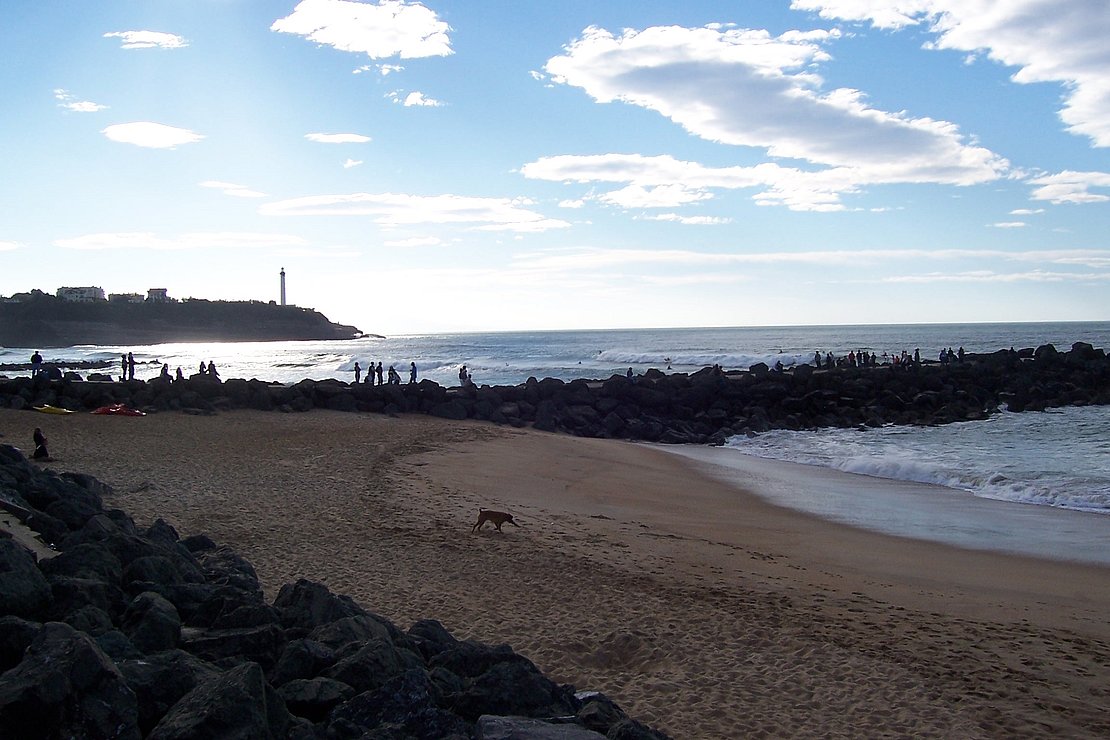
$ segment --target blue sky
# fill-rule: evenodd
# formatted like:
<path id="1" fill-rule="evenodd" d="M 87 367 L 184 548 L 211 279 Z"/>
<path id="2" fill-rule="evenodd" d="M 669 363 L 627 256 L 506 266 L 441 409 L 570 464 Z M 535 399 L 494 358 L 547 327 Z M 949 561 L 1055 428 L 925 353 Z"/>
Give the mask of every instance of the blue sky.
<path id="1" fill-rule="evenodd" d="M 0 294 L 94 284 L 112 294 L 164 287 L 176 298 L 276 300 L 280 268 L 286 268 L 289 301 L 376 333 L 530 329 L 1110 319 L 1110 6 L 1103 0 L 752 0 L 745 2 L 403 2 L 203 0 L 100 0 L 94 3 L 14 0 L 0 4 Z"/>

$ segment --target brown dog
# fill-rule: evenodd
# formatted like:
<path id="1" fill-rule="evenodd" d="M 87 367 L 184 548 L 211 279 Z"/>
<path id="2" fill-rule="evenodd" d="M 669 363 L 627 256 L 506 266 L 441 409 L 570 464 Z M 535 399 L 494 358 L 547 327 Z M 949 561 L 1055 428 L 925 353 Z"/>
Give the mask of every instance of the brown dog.
<path id="1" fill-rule="evenodd" d="M 477 522 L 473 525 L 472 532 L 480 530 L 486 522 L 491 522 L 495 527 L 496 531 L 501 532 L 503 523 L 509 523 L 519 527 L 511 514 L 504 512 L 479 508 L 479 512 Z"/>

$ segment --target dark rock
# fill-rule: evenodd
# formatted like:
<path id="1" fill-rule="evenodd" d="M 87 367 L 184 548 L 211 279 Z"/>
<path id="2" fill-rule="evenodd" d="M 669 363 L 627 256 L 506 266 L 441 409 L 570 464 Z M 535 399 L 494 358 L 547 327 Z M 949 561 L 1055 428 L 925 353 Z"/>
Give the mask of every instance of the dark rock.
<path id="1" fill-rule="evenodd" d="M 62 623 L 47 623 L 30 646 L 20 664 L 0 676 L 0 724 L 6 738 L 118 738 L 130 740 L 140 738 L 136 698 L 113 663 L 89 637 Z"/>
<path id="2" fill-rule="evenodd" d="M 79 631 L 87 633 L 91 636 L 96 637 L 114 629 L 114 625 L 110 615 L 101 609 L 90 605 L 86 605 L 67 615 L 62 621 Z"/>
<path id="3" fill-rule="evenodd" d="M 324 585 L 300 578 L 295 584 L 282 586 L 274 602 L 274 606 L 279 612 L 282 625 L 288 628 L 297 627 L 311 629 L 348 617 L 358 616 L 367 614 L 353 600 L 346 596 L 333 595 Z"/>
<path id="4" fill-rule="evenodd" d="M 148 655 L 140 659 L 129 659 L 118 662 L 119 668 L 128 686 L 138 698 L 139 728 L 145 734 L 150 732 L 172 706 L 198 685 L 215 678 L 220 674 L 214 667 L 184 651 L 175 649 Z"/>
<path id="5" fill-rule="evenodd" d="M 125 660 L 141 659 L 143 655 L 131 642 L 129 638 L 117 629 L 113 629 L 93 637 L 99 648 L 117 664 Z"/>
<path id="6" fill-rule="evenodd" d="M 0 614 L 32 618 L 42 618 L 52 601 L 52 594 L 50 585 L 37 566 L 34 555 L 29 551 L 11 539 L 0 539 Z"/>
<path id="7" fill-rule="evenodd" d="M 654 730 L 635 720 L 628 718 L 620 722 L 609 730 L 606 736 L 610 740 L 670 740 L 669 736 Z"/>
<path id="8" fill-rule="evenodd" d="M 99 580 L 61 576 L 49 576 L 47 579 L 51 589 L 52 599 L 50 614 L 59 619 L 85 606 L 93 606 L 113 616 L 121 613 L 126 602 L 123 591 L 118 587 Z"/>
<path id="9" fill-rule="evenodd" d="M 289 641 L 285 646 L 270 676 L 270 681 L 274 686 L 279 687 L 292 680 L 314 678 L 323 670 L 333 665 L 337 659 L 333 648 L 316 641 L 302 638 Z"/>
<path id="10" fill-rule="evenodd" d="M 23 657 L 24 652 L 38 634 L 42 625 L 10 614 L 0 616 L 0 674 L 18 664 Z"/>
<path id="11" fill-rule="evenodd" d="M 352 643 L 363 643 L 371 639 L 376 639 L 388 642 L 392 641 L 393 633 L 383 619 L 367 614 L 339 619 L 316 628 L 309 634 L 310 638 L 336 649 Z"/>
<path id="12" fill-rule="evenodd" d="M 244 592 L 262 595 L 262 590 L 253 566 L 244 558 L 229 548 L 225 547 L 219 547 L 215 551 L 205 552 L 201 559 L 202 570 L 208 582 L 215 585 L 227 585 Z"/>
<path id="13" fill-rule="evenodd" d="M 118 584 L 122 581 L 123 568 L 118 558 L 106 547 L 101 543 L 83 543 L 69 548 L 52 558 L 43 561 L 39 567 L 46 574 L 99 580 L 107 583 Z"/>
<path id="14" fill-rule="evenodd" d="M 198 634 L 183 630 L 181 648 L 206 661 L 218 664 L 222 661 L 229 661 L 239 662 L 244 660 L 257 663 L 267 670 L 275 665 L 285 641 L 283 631 L 275 625 L 264 625 L 259 627 L 225 630 L 202 631 Z"/>
<path id="15" fill-rule="evenodd" d="M 560 686 L 543 676 L 530 661 L 522 660 L 498 663 L 472 681 L 462 693 L 449 697 L 450 705 L 456 713 L 471 721 L 475 721 L 484 714 L 538 717 L 568 716 L 576 714 L 580 706 L 570 687 Z"/>
<path id="16" fill-rule="evenodd" d="M 340 658 L 336 663 L 321 672 L 323 676 L 343 682 L 360 692 L 380 688 L 385 682 L 411 668 L 423 668 L 423 663 L 416 655 L 406 650 L 397 648 L 388 640 L 371 638 L 349 656 Z"/>
<path id="17" fill-rule="evenodd" d="M 148 740 L 210 740 L 214 738 L 284 738 L 290 720 L 288 712 L 279 695 L 265 682 L 262 669 L 256 663 L 244 663 L 220 675 L 201 682 L 171 708 L 148 735 Z"/>
<path id="18" fill-rule="evenodd" d="M 199 534 L 187 537 L 180 542 L 191 552 L 195 553 L 217 549 L 216 543 L 207 535 Z"/>
<path id="19" fill-rule="evenodd" d="M 155 592 L 143 592 L 134 598 L 127 607 L 122 618 L 122 628 L 136 648 L 147 654 L 168 650 L 176 647 L 180 639 L 182 623 L 179 615 L 173 604 Z"/>
<path id="20" fill-rule="evenodd" d="M 473 736 L 471 726 L 461 718 L 436 706 L 436 690 L 423 670 L 413 668 L 390 680 L 376 690 L 364 692 L 345 702 L 333 711 L 328 727 L 328 737 L 337 739 L 368 737 L 393 738 L 468 738 Z"/>
<path id="21" fill-rule="evenodd" d="M 294 679 L 276 689 L 285 702 L 290 713 L 307 719 L 314 723 L 319 723 L 326 719 L 333 708 L 355 695 L 355 690 L 343 682 L 323 677 L 307 679 Z"/>

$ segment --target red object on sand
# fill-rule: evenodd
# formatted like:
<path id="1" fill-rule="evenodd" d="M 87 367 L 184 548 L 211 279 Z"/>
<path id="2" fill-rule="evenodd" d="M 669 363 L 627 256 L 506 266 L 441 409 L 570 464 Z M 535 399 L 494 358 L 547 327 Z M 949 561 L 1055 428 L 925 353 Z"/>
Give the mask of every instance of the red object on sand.
<path id="1" fill-rule="evenodd" d="M 108 415 L 135 416 L 144 416 L 145 412 L 132 408 L 120 403 L 100 407 L 92 411 L 91 414 Z"/>

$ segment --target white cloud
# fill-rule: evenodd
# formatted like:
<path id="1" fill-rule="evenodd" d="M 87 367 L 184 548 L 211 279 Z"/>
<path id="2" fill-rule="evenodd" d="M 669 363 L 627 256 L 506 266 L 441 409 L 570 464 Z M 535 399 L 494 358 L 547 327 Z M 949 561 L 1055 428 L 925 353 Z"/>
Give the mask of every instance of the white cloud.
<path id="1" fill-rule="evenodd" d="M 349 158 L 344 161 L 342 166 L 346 169 L 354 168 L 363 164 L 363 160 L 356 160 Z"/>
<path id="2" fill-rule="evenodd" d="M 401 104 L 406 107 L 440 107 L 446 104 L 441 101 L 426 97 L 422 92 L 416 91 L 409 92 L 406 96 L 402 91 L 392 91 L 385 96 L 396 103 Z"/>
<path id="3" fill-rule="evenodd" d="M 281 234 L 246 232 L 195 232 L 180 234 L 176 236 L 161 236 L 153 232 L 113 232 L 90 234 L 72 238 L 53 241 L 54 245 L 65 248 L 80 250 L 136 249 L 162 251 L 166 250 L 301 247 L 309 245 L 307 241 L 298 236 Z"/>
<path id="4" fill-rule="evenodd" d="M 472 197 L 453 195 L 426 196 L 386 193 L 375 194 L 355 193 L 344 195 L 330 195 L 310 196 L 265 204 L 258 209 L 261 215 L 294 216 L 370 216 L 378 224 L 389 226 L 429 223 L 445 224 L 449 223 L 476 224 L 478 228 L 511 230 L 524 232 L 568 227 L 566 222 L 547 218 L 525 207 L 531 205 L 530 201 L 518 199 Z"/>
<path id="5" fill-rule="evenodd" d="M 1074 203 L 1078 204 L 1110 201 L 1110 195 L 1089 192 L 1091 188 L 1110 188 L 1110 173 L 1095 172 L 1064 171 L 1056 174 L 1044 175 L 1027 180 L 1030 184 L 1040 186 L 1031 193 L 1032 199 L 1048 201 L 1054 204 Z"/>
<path id="6" fill-rule="evenodd" d="M 128 49 L 163 48 L 168 49 L 185 48 L 188 44 L 187 40 L 180 36 L 174 34 L 152 31 L 141 30 L 135 31 L 110 32 L 103 34 L 103 38 L 122 38 L 121 48 Z"/>
<path id="7" fill-rule="evenodd" d="M 626 187 L 596 198 L 620 207 L 671 207 L 711 197 L 708 188 L 763 188 L 752 197 L 758 205 L 783 205 L 798 211 L 843 211 L 842 197 L 874 184 L 923 183 L 969 185 L 997 180 L 1009 173 L 1009 162 L 988 150 L 967 142 L 953 123 L 882 111 L 868 106 L 861 92 L 844 88 L 822 92 L 822 80 L 813 69 L 828 58 L 821 45 L 838 34 L 834 31 L 788 32 L 774 38 L 765 31 L 718 26 L 702 28 L 656 27 L 615 35 L 600 28 L 588 28 L 557 57 L 550 58 L 544 68 L 555 82 L 580 87 L 600 103 L 620 101 L 657 111 L 702 138 L 725 144 L 763 149 L 768 156 L 808 162 L 807 167 L 767 162 L 753 167 L 709 168 L 664 157 L 617 155 L 546 157 L 521 170 L 527 176 L 548 179 L 625 182 Z M 570 177 L 553 175 L 561 167 L 577 171 Z"/>
<path id="8" fill-rule="evenodd" d="M 1010 211 L 1010 215 L 1024 216 L 1029 215 L 1034 215 L 1044 213 L 1044 209 L 1026 209 L 1015 209 Z"/>
<path id="9" fill-rule="evenodd" d="M 81 101 L 64 89 L 54 89 L 55 97 L 59 102 L 59 106 L 73 112 L 85 113 L 96 112 L 106 109 L 108 106 L 103 105 L 89 101 Z"/>
<path id="10" fill-rule="evenodd" d="M 1110 273 L 1063 273 L 1037 270 L 1017 273 L 999 273 L 987 270 L 948 274 L 944 273 L 932 273 L 921 275 L 893 276 L 883 278 L 878 282 L 891 283 L 915 283 L 924 284 L 945 282 L 950 283 L 1006 283 L 1029 282 L 1085 282 L 1110 280 Z"/>
<path id="11" fill-rule="evenodd" d="M 20 249 L 25 247 L 26 245 L 22 243 L 13 241 L 0 241 L 0 251 L 12 251 Z"/>
<path id="12" fill-rule="evenodd" d="M 1110 49 L 1105 42 L 1110 36 L 1110 13 L 1104 0 L 894 0 L 793 0 L 791 8 L 817 11 L 825 18 L 872 22 L 876 27 L 893 28 L 923 24 L 936 36 L 929 48 L 959 50 L 977 56 L 984 51 L 991 60 L 1019 69 L 1011 78 L 1018 83 L 1053 82 L 1063 85 L 1065 103 L 1059 114 L 1070 132 L 1090 138 L 1097 147 L 1110 146 L 1110 77 L 1105 73 L 1110 63 Z"/>
<path id="13" fill-rule="evenodd" d="M 143 147 L 172 149 L 184 144 L 194 143 L 199 141 L 205 137 L 189 130 L 152 122 L 131 122 L 133 123 L 117 124 L 106 127 L 101 133 L 111 140 L 122 143 L 127 143 Z"/>
<path id="14" fill-rule="evenodd" d="M 651 157 L 635 154 L 605 154 L 601 155 L 563 155 L 543 158 L 524 165 L 520 173 L 531 179 L 586 183 L 603 182 L 628 183 L 623 189 L 596 196 L 597 200 L 626 208 L 673 207 L 710 198 L 712 189 L 762 188 L 752 196 L 758 205 L 784 205 L 793 210 L 806 211 L 843 210 L 840 195 L 857 191 L 858 172 L 847 167 L 809 171 L 766 163 L 751 167 L 730 167 L 716 168 L 663 155 Z"/>
<path id="15" fill-rule="evenodd" d="M 274 22 L 271 26 L 272 31 L 301 35 L 311 41 L 345 51 L 366 54 L 374 59 L 396 56 L 407 58 L 446 56 L 453 53 L 448 34 L 450 27 L 438 18 L 435 12 L 418 3 L 409 3 L 398 0 L 382 0 L 378 3 L 353 2 L 349 0 L 304 0 L 296 6 L 291 14 Z"/>
<path id="16" fill-rule="evenodd" d="M 333 143 L 337 144 L 350 143 L 365 143 L 371 141 L 371 137 L 359 134 L 351 133 L 339 133 L 335 134 L 315 133 L 307 133 L 304 137 L 311 141 L 321 143 Z"/>
<path id="17" fill-rule="evenodd" d="M 390 247 L 409 248 L 429 246 L 438 246 L 444 244 L 443 240 L 437 237 L 414 237 L 410 238 L 388 241 L 383 242 L 384 246 Z"/>
<path id="18" fill-rule="evenodd" d="M 994 228 L 1009 229 L 1023 228 L 1027 226 L 1027 223 L 1019 221 L 1012 221 L 1010 222 L 997 222 L 990 225 Z"/>
<path id="19" fill-rule="evenodd" d="M 722 225 L 732 223 L 733 219 L 725 217 L 701 216 L 684 216 L 674 213 L 665 213 L 667 214 L 648 215 L 640 217 L 643 220 L 647 220 L 671 222 L 679 223 L 685 225 Z"/>
<path id="20" fill-rule="evenodd" d="M 581 199 L 576 199 L 572 200 L 568 199 L 559 202 L 557 207 L 571 209 L 579 209 L 585 206 L 585 201 Z"/>
<path id="21" fill-rule="evenodd" d="M 822 93 L 822 79 L 812 71 L 814 65 L 829 59 L 821 45 L 837 32 L 787 32 L 776 38 L 762 30 L 664 27 L 625 31 L 619 36 L 593 26 L 565 48 L 565 54 L 549 59 L 544 68 L 556 82 L 582 88 L 598 102 L 625 102 L 656 111 L 703 138 L 720 143 L 764 149 L 772 157 L 797 159 L 850 172 L 855 183 L 896 182 L 968 185 L 1000 178 L 1010 165 L 990 150 L 966 143 L 953 123 L 883 111 L 868 106 L 861 91 L 841 88 Z"/>
<path id="22" fill-rule="evenodd" d="M 253 190 L 246 186 L 230 183 L 210 180 L 197 183 L 202 187 L 220 190 L 226 195 L 245 198 L 255 198 L 266 197 L 265 193 Z"/>

